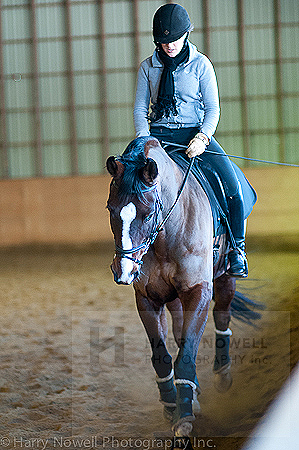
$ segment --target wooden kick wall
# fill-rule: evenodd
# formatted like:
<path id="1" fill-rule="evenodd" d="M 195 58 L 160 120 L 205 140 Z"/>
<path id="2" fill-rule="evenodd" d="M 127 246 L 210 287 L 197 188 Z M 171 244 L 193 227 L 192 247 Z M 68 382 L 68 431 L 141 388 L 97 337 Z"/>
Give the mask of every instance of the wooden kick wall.
<path id="1" fill-rule="evenodd" d="M 90 176 L 45 178 L 5 180 L 0 181 L 0 247 L 34 244 L 81 244 L 111 241 L 112 237 L 110 230 L 108 213 L 105 209 L 110 179 L 107 175 Z M 273 168 L 249 168 L 244 171 L 258 193 L 258 201 L 248 222 L 248 236 L 271 236 L 278 235 L 286 237 L 290 235 L 299 235 L 299 177 L 297 168 L 281 167 Z"/>

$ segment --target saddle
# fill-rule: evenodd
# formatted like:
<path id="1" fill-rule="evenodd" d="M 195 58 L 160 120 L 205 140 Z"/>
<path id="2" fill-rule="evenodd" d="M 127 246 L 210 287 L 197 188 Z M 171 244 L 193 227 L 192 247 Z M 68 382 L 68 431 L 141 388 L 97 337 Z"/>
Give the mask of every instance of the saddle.
<path id="1" fill-rule="evenodd" d="M 215 239 L 226 233 L 230 242 L 232 237 L 229 224 L 229 210 L 226 196 L 223 184 L 216 170 L 208 163 L 196 157 L 192 169 L 192 173 L 201 185 L 209 200 L 212 212 L 214 228 L 214 237 Z M 240 168 L 233 162 L 232 163 L 241 186 L 244 202 L 244 220 L 250 215 L 257 200 L 257 195 L 255 191 Z M 190 160 L 185 154 L 185 153 L 177 149 L 174 150 L 169 147 L 165 149 L 169 156 L 174 161 L 186 172 L 189 164 Z"/>

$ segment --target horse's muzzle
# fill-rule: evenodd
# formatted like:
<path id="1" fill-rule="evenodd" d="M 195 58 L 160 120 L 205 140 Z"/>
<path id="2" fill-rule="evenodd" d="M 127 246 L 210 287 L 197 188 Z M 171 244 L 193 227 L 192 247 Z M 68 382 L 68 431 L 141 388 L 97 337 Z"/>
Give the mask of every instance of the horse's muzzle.
<path id="1" fill-rule="evenodd" d="M 137 264 L 132 261 L 116 256 L 113 261 L 110 267 L 114 277 L 115 282 L 120 285 L 130 285 L 139 275 L 139 268 Z"/>

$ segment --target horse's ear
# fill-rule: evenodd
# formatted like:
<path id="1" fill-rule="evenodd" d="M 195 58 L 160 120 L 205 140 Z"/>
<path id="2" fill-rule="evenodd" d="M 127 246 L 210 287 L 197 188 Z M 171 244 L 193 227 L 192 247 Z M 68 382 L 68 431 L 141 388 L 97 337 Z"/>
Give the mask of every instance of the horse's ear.
<path id="1" fill-rule="evenodd" d="M 142 176 L 143 180 L 147 183 L 153 183 L 156 178 L 158 174 L 158 168 L 156 163 L 153 159 L 149 158 L 148 157 L 146 164 L 142 170 Z"/>
<path id="2" fill-rule="evenodd" d="M 116 160 L 114 156 L 110 156 L 107 160 L 106 163 L 106 167 L 108 171 L 113 178 L 117 178 L 121 176 L 124 170 L 124 167 L 122 163 Z"/>
<path id="3" fill-rule="evenodd" d="M 156 147 L 160 147 L 160 144 L 157 138 L 152 137 L 151 139 L 147 141 L 144 147 L 144 153 L 146 157 L 147 159 L 148 157 L 148 156 L 150 148 Z"/>

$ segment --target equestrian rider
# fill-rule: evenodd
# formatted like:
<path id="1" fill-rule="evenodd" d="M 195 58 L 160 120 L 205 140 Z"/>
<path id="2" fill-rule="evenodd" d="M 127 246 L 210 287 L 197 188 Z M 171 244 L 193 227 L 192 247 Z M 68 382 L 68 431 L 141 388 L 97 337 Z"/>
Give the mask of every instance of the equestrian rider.
<path id="1" fill-rule="evenodd" d="M 206 56 L 199 52 L 195 46 L 188 40 L 189 34 L 193 28 L 187 11 L 180 5 L 171 3 L 161 6 L 156 12 L 153 19 L 153 35 L 156 48 L 153 54 L 142 62 L 138 74 L 136 94 L 134 109 L 134 124 L 137 137 L 151 135 L 162 141 L 170 142 L 187 146 L 186 154 L 191 158 L 199 155 L 217 171 L 223 183 L 229 207 L 229 224 L 237 246 L 229 252 L 230 267 L 227 274 L 236 277 L 248 277 L 248 268 L 245 251 L 245 230 L 243 198 L 239 182 L 232 164 L 222 148 L 213 136 L 217 126 L 220 112 L 217 80 L 212 64 Z M 207 150 L 215 152 L 225 156 L 219 156 L 204 151 Z"/>

